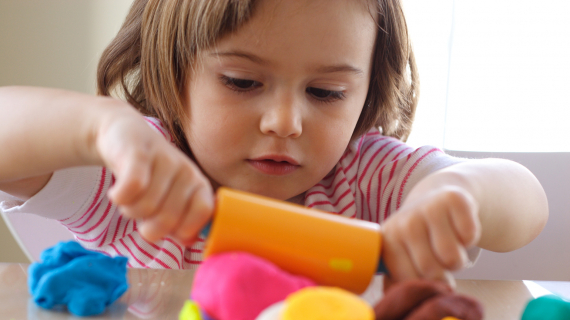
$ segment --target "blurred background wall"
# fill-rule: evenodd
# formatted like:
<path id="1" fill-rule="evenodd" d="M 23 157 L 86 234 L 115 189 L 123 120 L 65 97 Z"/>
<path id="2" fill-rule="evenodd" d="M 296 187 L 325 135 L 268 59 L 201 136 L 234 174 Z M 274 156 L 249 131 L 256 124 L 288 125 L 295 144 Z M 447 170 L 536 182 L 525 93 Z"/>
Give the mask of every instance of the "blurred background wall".
<path id="1" fill-rule="evenodd" d="M 38 0 L 1 0 L 0 5 L 0 86 L 15 85 L 24 85 L 54 87 L 94 94 L 96 69 L 99 57 L 106 46 L 118 31 L 133 0 L 52 0 L 48 1 Z M 22 252 L 6 227 L 4 221 L 0 218 L 0 262 L 27 262 L 27 258 Z"/>

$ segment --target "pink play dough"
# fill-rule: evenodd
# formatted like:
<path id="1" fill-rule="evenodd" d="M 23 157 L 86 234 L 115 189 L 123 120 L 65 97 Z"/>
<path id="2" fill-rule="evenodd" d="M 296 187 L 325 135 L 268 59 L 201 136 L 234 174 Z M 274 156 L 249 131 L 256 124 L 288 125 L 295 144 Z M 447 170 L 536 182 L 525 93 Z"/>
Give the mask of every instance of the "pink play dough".
<path id="1" fill-rule="evenodd" d="M 230 252 L 212 256 L 205 260 L 198 269 L 194 280 L 191 297 L 208 315 L 218 320 L 253 320 L 267 307 L 286 298 L 290 294 L 302 288 L 316 285 L 312 280 L 299 276 L 289 274 L 268 261 L 245 252 Z"/>

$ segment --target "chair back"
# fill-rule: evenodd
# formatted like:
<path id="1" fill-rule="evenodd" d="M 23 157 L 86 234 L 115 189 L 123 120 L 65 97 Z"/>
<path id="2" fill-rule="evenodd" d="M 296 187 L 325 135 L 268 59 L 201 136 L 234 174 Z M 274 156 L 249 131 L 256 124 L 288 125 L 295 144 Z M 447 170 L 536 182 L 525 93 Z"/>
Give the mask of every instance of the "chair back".
<path id="1" fill-rule="evenodd" d="M 445 150 L 450 155 L 467 158 L 499 158 L 508 159 L 522 164 L 534 174 L 544 189 L 548 199 L 549 213 L 548 222 L 539 236 L 526 246 L 508 253 L 499 253 L 483 250 L 476 264 L 471 268 L 458 272 L 455 277 L 463 279 L 518 280 L 570 281 L 570 250 L 568 246 L 570 242 L 570 152 L 472 152 Z"/>
<path id="2" fill-rule="evenodd" d="M 73 234 L 57 221 L 30 214 L 9 214 L 1 212 L 1 214 L 14 238 L 24 253 L 31 262 L 39 261 L 40 254 L 45 249 L 53 246 L 61 241 L 74 240 Z"/>

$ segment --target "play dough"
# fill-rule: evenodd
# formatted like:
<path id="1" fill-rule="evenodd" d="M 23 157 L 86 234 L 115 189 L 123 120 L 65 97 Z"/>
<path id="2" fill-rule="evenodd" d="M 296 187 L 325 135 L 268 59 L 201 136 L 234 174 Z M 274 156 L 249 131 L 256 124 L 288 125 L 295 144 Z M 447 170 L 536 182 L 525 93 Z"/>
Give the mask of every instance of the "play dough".
<path id="1" fill-rule="evenodd" d="M 286 298 L 290 294 L 298 290 L 315 284 L 312 280 L 299 276 L 289 274 L 268 261 L 248 253 L 240 252 L 229 252 L 211 256 L 203 262 L 196 272 L 191 297 L 205 313 L 218 320 L 253 320 L 267 307 Z"/>
<path id="2" fill-rule="evenodd" d="M 203 320 L 200 311 L 199 307 L 192 301 L 191 300 L 187 300 L 184 305 L 179 315 L 179 320 Z"/>
<path id="3" fill-rule="evenodd" d="M 284 301 L 281 301 L 270 306 L 260 313 L 260 315 L 254 320 L 280 320 L 280 316 L 283 309 L 284 303 Z"/>
<path id="4" fill-rule="evenodd" d="M 555 320 L 570 319 L 570 303 L 555 295 L 546 295 L 530 301 L 527 305 L 522 316 L 522 320 L 540 320 L 544 319 Z"/>
<path id="5" fill-rule="evenodd" d="M 28 270 L 28 286 L 35 303 L 44 308 L 51 309 L 57 306 L 65 305 L 70 313 L 79 316 L 89 316 L 101 314 L 105 309 L 122 295 L 128 288 L 126 277 L 127 258 L 121 257 L 112 258 L 97 252 L 86 250 L 77 243 L 70 240 L 70 242 L 62 242 L 42 252 L 40 258 L 43 262 L 31 264 Z"/>
<path id="6" fill-rule="evenodd" d="M 472 298 L 454 293 L 450 287 L 443 283 L 435 281 L 425 280 L 411 280 L 395 284 L 391 288 L 387 290 L 383 298 L 374 308 L 377 319 L 390 320 L 440 320 L 446 317 L 455 317 L 464 320 L 479 320 L 483 318 L 483 310 L 481 304 Z"/>
<path id="7" fill-rule="evenodd" d="M 446 317 L 453 317 L 465 320 L 479 320 L 483 319 L 483 313 L 481 305 L 474 299 L 463 295 L 455 294 L 448 294 L 446 295 L 440 295 L 430 299 L 414 310 L 404 319 L 409 320 L 439 320 Z"/>
<path id="8" fill-rule="evenodd" d="M 364 300 L 354 294 L 342 289 L 333 287 L 313 287 L 300 290 L 292 294 L 286 299 L 281 315 L 281 320 L 296 320 L 300 319 L 307 320 L 374 320 L 374 313 L 371 306 L 367 304 Z"/>

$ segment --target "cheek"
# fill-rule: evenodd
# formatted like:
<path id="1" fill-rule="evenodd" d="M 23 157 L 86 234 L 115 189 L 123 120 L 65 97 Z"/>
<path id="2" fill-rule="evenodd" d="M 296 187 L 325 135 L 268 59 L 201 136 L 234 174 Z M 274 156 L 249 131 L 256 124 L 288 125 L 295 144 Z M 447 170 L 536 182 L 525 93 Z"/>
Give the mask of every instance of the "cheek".
<path id="1" fill-rule="evenodd" d="M 312 126 L 311 130 L 314 134 L 313 138 L 315 149 L 315 155 L 321 158 L 321 161 L 334 165 L 340 158 L 345 151 L 350 141 L 360 114 L 361 108 L 355 107 L 352 111 L 344 112 L 340 112 L 331 117 L 323 121 L 321 116 L 320 121 L 315 121 Z"/>
<path id="2" fill-rule="evenodd" d="M 214 142 L 223 141 L 225 140 L 220 138 L 223 133 L 222 129 L 224 120 L 223 115 L 217 110 L 219 103 L 216 98 L 216 92 L 208 82 L 198 76 L 196 81 L 191 84 L 188 90 L 188 97 L 186 105 L 189 117 L 189 122 L 187 127 L 186 134 L 190 147 L 196 159 L 200 164 L 204 164 L 208 163 L 212 160 L 210 155 L 217 153 L 219 148 Z"/>
<path id="3" fill-rule="evenodd" d="M 240 149 L 244 141 L 247 119 L 243 119 L 244 114 L 236 111 L 239 110 L 230 99 L 205 79 L 198 84 L 190 88 L 188 104 L 189 123 L 186 135 L 192 151 L 196 159 L 204 169 L 211 167 L 217 167 L 226 165 L 226 161 L 230 160 L 232 155 L 238 154 Z"/>

